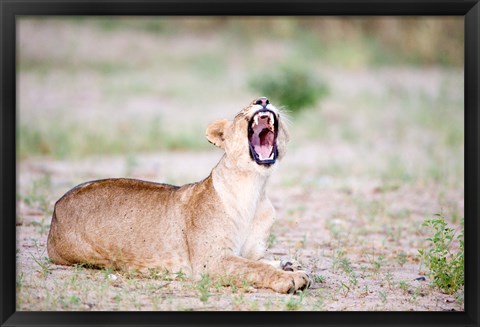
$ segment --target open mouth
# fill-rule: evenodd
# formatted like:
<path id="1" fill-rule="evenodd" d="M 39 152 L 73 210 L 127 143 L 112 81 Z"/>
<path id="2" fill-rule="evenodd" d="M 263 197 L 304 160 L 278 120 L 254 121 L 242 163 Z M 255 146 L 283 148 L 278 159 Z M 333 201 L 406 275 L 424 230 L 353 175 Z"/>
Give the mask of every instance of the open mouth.
<path id="1" fill-rule="evenodd" d="M 269 110 L 263 109 L 256 112 L 250 120 L 248 127 L 248 137 L 251 157 L 259 164 L 271 164 L 275 163 L 277 156 L 277 147 L 276 143 L 278 126 L 278 122 L 274 113 Z"/>

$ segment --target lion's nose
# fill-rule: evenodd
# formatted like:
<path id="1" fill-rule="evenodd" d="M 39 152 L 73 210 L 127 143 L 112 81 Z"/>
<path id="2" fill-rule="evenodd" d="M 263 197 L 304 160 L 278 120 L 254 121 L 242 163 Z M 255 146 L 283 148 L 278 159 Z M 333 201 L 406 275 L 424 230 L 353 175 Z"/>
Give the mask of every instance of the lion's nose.
<path id="1" fill-rule="evenodd" d="M 255 103 L 255 104 L 259 105 L 263 105 L 261 106 L 266 107 L 270 102 L 267 97 L 262 97 L 258 99 L 257 99 Z"/>

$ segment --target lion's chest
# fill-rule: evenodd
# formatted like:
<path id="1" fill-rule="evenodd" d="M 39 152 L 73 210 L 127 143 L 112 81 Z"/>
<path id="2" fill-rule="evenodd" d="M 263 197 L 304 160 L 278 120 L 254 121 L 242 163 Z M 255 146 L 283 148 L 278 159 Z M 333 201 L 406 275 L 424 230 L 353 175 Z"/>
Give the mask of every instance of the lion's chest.
<path id="1" fill-rule="evenodd" d="M 229 239 L 232 245 L 232 249 L 235 254 L 240 255 L 242 249 L 245 243 L 253 231 L 255 218 L 260 201 L 264 198 L 266 179 L 263 177 L 246 175 L 239 176 L 234 181 L 226 182 L 223 174 L 222 178 L 214 178 L 213 182 L 216 193 L 220 201 L 219 206 L 221 206 L 225 215 L 225 237 Z"/>
<path id="2" fill-rule="evenodd" d="M 258 198 L 247 198 L 237 197 L 230 200 L 228 204 L 224 204 L 227 221 L 226 222 L 228 232 L 224 235 L 230 239 L 233 246 L 232 249 L 236 255 L 240 255 L 241 250 L 249 236 L 253 232 L 254 224 L 254 220 L 258 202 Z"/>

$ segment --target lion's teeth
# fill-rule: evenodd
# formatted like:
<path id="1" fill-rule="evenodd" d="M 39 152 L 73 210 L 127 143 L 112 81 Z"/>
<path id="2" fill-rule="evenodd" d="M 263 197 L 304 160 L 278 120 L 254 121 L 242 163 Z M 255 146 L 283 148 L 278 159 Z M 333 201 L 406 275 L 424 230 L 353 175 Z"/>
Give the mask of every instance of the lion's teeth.
<path id="1" fill-rule="evenodd" d="M 273 113 L 269 112 L 269 124 L 272 130 L 274 129 L 274 117 Z"/>
<path id="2" fill-rule="evenodd" d="M 258 153 L 258 156 L 260 160 L 270 160 L 274 159 L 274 153 L 272 150 L 272 152 L 269 157 L 262 157 L 264 156 L 260 153 Z M 273 150 L 273 148 L 271 149 Z"/>
<path id="3" fill-rule="evenodd" d="M 264 124 L 268 124 L 268 125 L 272 131 L 274 129 L 274 125 L 275 117 L 273 113 L 267 111 L 265 112 L 261 112 L 256 114 L 253 118 L 253 122 L 252 126 L 254 127 L 258 125 L 259 123 L 259 119 L 261 119 Z M 268 123 L 263 122 L 265 121 L 263 120 L 268 119 Z"/>

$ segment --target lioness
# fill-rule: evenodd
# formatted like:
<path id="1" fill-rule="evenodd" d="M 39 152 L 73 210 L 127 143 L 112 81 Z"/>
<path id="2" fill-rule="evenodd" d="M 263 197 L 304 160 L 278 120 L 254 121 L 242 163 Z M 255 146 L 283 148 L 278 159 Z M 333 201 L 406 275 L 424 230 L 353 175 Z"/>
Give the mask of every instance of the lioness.
<path id="1" fill-rule="evenodd" d="M 278 263 L 267 261 L 263 258 L 270 229 L 274 221 L 274 208 L 265 193 L 266 183 L 277 161 L 284 157 L 288 135 L 280 113 L 264 96 L 256 100 L 236 115 L 233 121 L 217 120 L 209 125 L 206 132 L 208 141 L 225 150 L 224 155 L 208 177 L 200 182 L 185 185 L 181 187 L 131 179 L 109 179 L 87 182 L 72 189 L 56 202 L 47 244 L 49 256 L 54 263 L 66 265 L 81 263 L 118 269 L 136 269 L 140 271 L 150 268 L 166 269 L 171 272 L 181 271 L 196 279 L 206 272 L 213 278 L 228 276 L 230 280 L 246 281 L 259 288 L 269 288 L 281 293 L 289 293 L 307 288 L 311 282 L 305 271 L 283 271 Z"/>

